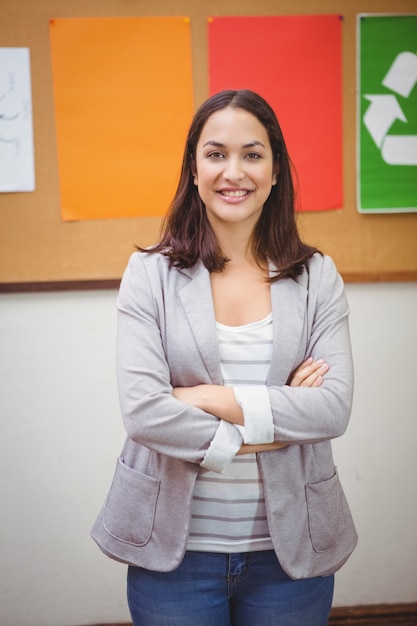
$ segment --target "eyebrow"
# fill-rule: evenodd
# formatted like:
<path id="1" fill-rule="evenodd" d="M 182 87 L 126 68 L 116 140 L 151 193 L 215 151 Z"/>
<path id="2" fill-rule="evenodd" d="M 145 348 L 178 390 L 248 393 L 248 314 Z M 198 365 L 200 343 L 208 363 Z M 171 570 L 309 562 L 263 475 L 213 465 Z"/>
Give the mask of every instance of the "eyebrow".
<path id="1" fill-rule="evenodd" d="M 262 142 L 255 140 L 254 141 L 246 144 L 241 147 L 245 149 L 259 146 L 263 147 L 265 150 L 265 146 Z M 214 140 L 209 140 L 203 144 L 203 148 L 209 145 L 216 147 L 222 148 L 226 146 L 220 142 L 218 142 Z"/>

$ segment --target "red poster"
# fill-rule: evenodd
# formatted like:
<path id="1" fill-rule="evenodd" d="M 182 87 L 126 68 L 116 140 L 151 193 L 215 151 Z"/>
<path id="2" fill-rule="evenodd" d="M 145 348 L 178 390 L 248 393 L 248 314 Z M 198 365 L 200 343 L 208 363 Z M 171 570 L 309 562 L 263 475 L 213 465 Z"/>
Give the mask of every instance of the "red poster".
<path id="1" fill-rule="evenodd" d="M 287 146 L 298 176 L 298 208 L 304 211 L 337 209 L 343 207 L 342 150 L 342 87 L 341 40 L 342 18 L 337 15 L 302 15 L 298 16 L 215 17 L 208 20 L 210 94 L 226 89 L 248 88 L 258 92 L 273 106 L 283 131 Z"/>

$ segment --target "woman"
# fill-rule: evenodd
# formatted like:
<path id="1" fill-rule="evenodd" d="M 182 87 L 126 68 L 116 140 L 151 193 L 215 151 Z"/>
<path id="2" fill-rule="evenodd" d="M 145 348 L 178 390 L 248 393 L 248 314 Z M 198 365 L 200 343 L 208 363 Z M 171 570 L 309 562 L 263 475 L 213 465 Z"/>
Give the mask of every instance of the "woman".
<path id="1" fill-rule="evenodd" d="M 105 553 L 128 564 L 128 598 L 134 626 L 227 626 L 323 626 L 327 623 L 333 592 L 333 574 L 345 562 L 357 543 L 356 531 L 334 466 L 330 440 L 345 433 L 351 411 L 353 378 L 347 307 L 343 284 L 331 260 L 300 240 L 296 226 L 290 161 L 279 124 L 271 107 L 259 95 L 247 90 L 228 90 L 211 97 L 197 110 L 188 135 L 179 185 L 157 246 L 133 253 L 123 278 L 118 299 L 118 378 L 121 407 L 127 435 L 109 495 L 93 529 L 93 537 Z"/>

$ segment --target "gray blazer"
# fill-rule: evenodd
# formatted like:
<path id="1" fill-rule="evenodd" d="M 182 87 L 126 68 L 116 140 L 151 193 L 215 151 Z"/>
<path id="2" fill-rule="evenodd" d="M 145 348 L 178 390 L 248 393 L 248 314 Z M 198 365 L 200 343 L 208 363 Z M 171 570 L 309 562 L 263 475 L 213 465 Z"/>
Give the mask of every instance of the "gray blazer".
<path id="1" fill-rule="evenodd" d="M 201 263 L 185 271 L 169 267 L 167 258 L 159 254 L 133 253 L 124 275 L 118 297 L 118 379 L 121 409 L 127 435 L 108 496 L 92 529 L 92 536 L 104 553 L 117 560 L 152 570 L 167 571 L 175 569 L 182 560 L 187 542 L 193 486 L 202 462 L 206 457 L 205 467 L 221 472 L 230 460 L 230 452 L 214 451 L 219 427 L 225 424 L 212 415 L 184 404 L 172 396 L 172 387 L 222 383 L 209 274 Z M 352 404 L 353 372 L 348 322 L 349 311 L 342 281 L 330 257 L 315 254 L 298 280 L 284 279 L 271 285 L 273 324 L 273 358 L 267 382 L 273 416 L 275 439 L 291 444 L 279 451 L 258 453 L 257 458 L 264 484 L 268 524 L 275 551 L 284 570 L 294 579 L 334 573 L 346 561 L 357 543 L 357 535 L 332 457 L 331 439 L 343 435 L 348 423 Z M 320 388 L 291 387 L 287 384 L 294 369 L 310 355 L 325 360 L 331 367 Z M 230 426 L 233 455 L 242 442 L 238 429 Z"/>

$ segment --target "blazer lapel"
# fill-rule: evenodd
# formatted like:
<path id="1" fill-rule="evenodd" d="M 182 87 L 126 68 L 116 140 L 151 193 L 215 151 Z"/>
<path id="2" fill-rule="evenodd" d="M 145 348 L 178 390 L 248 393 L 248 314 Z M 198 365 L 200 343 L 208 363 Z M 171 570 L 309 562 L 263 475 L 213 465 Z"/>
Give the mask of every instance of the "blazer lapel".
<path id="1" fill-rule="evenodd" d="M 307 290 L 297 282 L 291 279 L 284 279 L 271 284 L 271 295 L 273 322 L 273 357 L 268 378 L 268 384 L 282 385 L 287 382 L 290 372 L 301 363 L 295 362 L 300 358 L 299 353 L 300 343 L 305 325 Z"/>
<path id="2" fill-rule="evenodd" d="M 182 303 L 186 317 L 190 326 L 212 384 L 222 384 L 222 379 L 220 367 L 220 360 L 217 339 L 215 317 L 212 296 L 209 271 L 200 263 L 192 268 L 181 271 L 191 279 L 179 292 L 179 297 Z"/>

